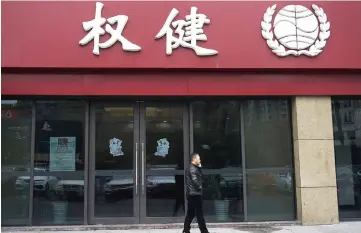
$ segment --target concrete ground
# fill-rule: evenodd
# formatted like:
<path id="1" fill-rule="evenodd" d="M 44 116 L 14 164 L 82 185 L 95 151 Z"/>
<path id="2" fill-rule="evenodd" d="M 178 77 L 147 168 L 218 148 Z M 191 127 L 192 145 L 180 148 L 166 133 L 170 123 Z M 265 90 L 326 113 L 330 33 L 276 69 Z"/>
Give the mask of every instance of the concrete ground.
<path id="1" fill-rule="evenodd" d="M 222 228 L 210 227 L 209 230 L 212 233 L 361 233 L 361 222 L 344 222 L 342 223 L 333 225 L 311 226 L 288 225 L 282 226 L 275 226 L 269 225 L 265 226 L 249 225 L 231 226 L 233 227 Z M 57 232 L 58 233 L 180 233 L 183 231 L 180 229 L 150 229 L 112 230 L 77 230 L 66 229 L 66 231 L 59 229 L 55 230 L 47 231 L 43 229 L 41 231 L 28 228 L 23 231 L 22 232 L 19 228 L 14 230 L 1 228 L 3 232 L 14 233 L 28 233 L 32 232 L 51 233 Z M 191 233 L 199 233 L 199 230 L 195 228 L 191 230 Z"/>

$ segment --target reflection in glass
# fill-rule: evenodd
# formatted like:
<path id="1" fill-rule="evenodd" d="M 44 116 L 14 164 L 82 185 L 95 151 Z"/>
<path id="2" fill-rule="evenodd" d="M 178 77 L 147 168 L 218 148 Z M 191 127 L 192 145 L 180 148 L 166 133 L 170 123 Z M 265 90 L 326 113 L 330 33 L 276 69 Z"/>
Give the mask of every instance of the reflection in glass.
<path id="1" fill-rule="evenodd" d="M 247 219 L 250 221 L 262 221 L 295 220 L 294 189 L 294 173 L 292 155 L 292 149 L 291 126 L 288 104 L 288 100 L 250 100 L 245 103 L 244 108 L 244 116 L 245 154 L 247 182 L 247 198 L 248 214 Z"/>
<path id="2" fill-rule="evenodd" d="M 128 217 L 133 215 L 133 178 L 131 175 L 127 176 L 126 175 L 108 176 L 102 176 L 98 175 L 100 176 L 96 176 L 96 198 L 95 202 L 96 212 L 96 217 Z"/>
<path id="3" fill-rule="evenodd" d="M 71 225 L 84 223 L 84 144 L 85 122 L 85 108 L 83 102 L 73 101 L 37 101 L 36 106 L 35 152 L 34 159 L 34 189 L 33 212 L 33 225 Z"/>
<path id="4" fill-rule="evenodd" d="M 96 171 L 95 178 L 95 217 L 130 217 L 134 215 L 134 210 L 133 205 L 134 199 L 133 192 L 134 188 L 133 171 L 133 153 L 134 135 L 133 130 L 134 124 L 133 111 L 132 107 L 100 106 L 96 109 L 95 134 L 95 167 Z"/>
<path id="5" fill-rule="evenodd" d="M 3 100 L 1 106 L 1 136 L 1 191 L 1 222 L 3 226 L 12 225 L 27 225 L 28 223 L 29 200 L 30 166 L 31 142 L 32 120 L 32 108 L 30 102 L 13 100 Z"/>
<path id="6" fill-rule="evenodd" d="M 183 109 L 180 107 L 147 107 L 146 110 L 146 183 L 146 207 L 147 217 L 167 217 L 184 215 L 184 171 L 183 126 Z"/>
<path id="7" fill-rule="evenodd" d="M 243 196 L 242 167 L 240 125 L 240 106 L 238 102 L 234 101 L 217 102 L 213 101 L 209 102 L 195 102 L 192 106 L 193 111 L 194 151 L 200 154 L 204 176 L 204 217 L 210 221 L 243 221 Z"/>
<path id="8" fill-rule="evenodd" d="M 338 196 L 339 213 L 340 217 L 345 219 L 350 218 L 361 218 L 361 99 L 338 99 L 334 98 L 332 102 L 333 122 L 334 140 L 335 152 L 336 172 Z"/>
<path id="9" fill-rule="evenodd" d="M 184 195 L 184 176 L 182 175 L 163 176 L 157 175 L 159 176 L 147 176 L 147 182 L 146 186 L 147 192 L 147 217 L 153 217 L 180 216 L 184 215 L 185 208 Z"/>

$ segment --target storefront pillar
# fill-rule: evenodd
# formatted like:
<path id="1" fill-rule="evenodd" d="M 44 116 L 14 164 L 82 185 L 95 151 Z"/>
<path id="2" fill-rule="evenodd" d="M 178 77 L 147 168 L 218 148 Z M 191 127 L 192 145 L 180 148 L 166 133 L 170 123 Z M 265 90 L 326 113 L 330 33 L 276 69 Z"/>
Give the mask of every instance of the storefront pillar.
<path id="1" fill-rule="evenodd" d="M 297 213 L 298 219 L 304 225 L 334 224 L 339 222 L 337 195 L 334 148 L 331 102 L 331 97 L 295 97 L 292 102 L 293 126 L 293 135 L 295 163 L 296 195 L 297 201 Z"/>

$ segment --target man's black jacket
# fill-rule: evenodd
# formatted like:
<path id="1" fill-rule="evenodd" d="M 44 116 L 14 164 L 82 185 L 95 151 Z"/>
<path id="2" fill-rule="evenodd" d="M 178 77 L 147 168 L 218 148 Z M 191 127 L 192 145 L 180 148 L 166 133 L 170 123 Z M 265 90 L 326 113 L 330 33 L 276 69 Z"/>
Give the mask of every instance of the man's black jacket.
<path id="1" fill-rule="evenodd" d="M 187 195 L 202 195 L 202 184 L 203 180 L 202 179 L 202 175 L 201 171 L 199 167 L 193 164 L 190 164 L 190 165 L 186 172 L 186 178 L 185 176 L 186 186 Z"/>

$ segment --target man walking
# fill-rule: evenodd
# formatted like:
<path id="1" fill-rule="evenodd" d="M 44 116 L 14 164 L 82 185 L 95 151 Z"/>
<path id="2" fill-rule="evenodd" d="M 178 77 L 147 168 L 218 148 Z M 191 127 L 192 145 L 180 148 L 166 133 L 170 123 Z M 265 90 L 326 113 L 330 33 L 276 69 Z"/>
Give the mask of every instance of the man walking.
<path id="1" fill-rule="evenodd" d="M 186 173 L 185 182 L 186 180 L 186 191 L 188 203 L 188 207 L 184 225 L 183 233 L 190 233 L 190 224 L 196 215 L 199 228 L 202 233 L 209 233 L 203 216 L 203 209 L 202 205 L 203 205 L 202 193 L 203 189 L 202 187 L 202 183 L 201 162 L 200 157 L 198 153 L 192 153 L 191 156 L 191 163 Z"/>

